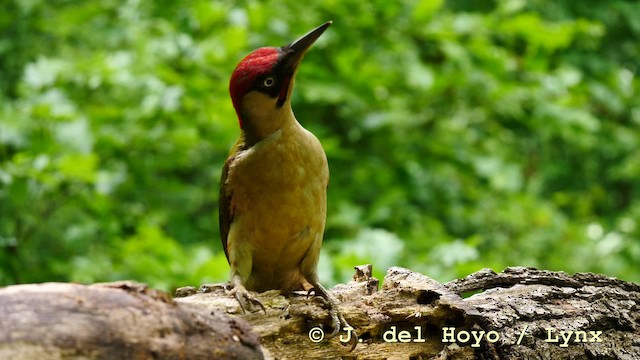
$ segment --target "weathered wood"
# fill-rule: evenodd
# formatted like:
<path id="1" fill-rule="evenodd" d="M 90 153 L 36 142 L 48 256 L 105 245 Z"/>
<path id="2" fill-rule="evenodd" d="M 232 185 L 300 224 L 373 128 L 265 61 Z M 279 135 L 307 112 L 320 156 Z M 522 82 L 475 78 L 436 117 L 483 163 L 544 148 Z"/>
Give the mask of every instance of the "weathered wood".
<path id="1" fill-rule="evenodd" d="M 276 291 L 265 292 L 256 296 L 267 308 L 266 314 L 259 312 L 243 315 L 237 302 L 226 294 L 222 284 L 202 287 L 198 293 L 176 300 L 180 305 L 193 307 L 194 311 L 224 310 L 247 320 L 259 335 L 269 357 L 280 359 L 298 359 L 301 353 L 306 358 L 331 359 L 348 358 L 379 359 L 406 359 L 426 354 L 437 354 L 443 347 L 436 333 L 441 326 L 451 324 L 461 327 L 471 326 L 466 322 L 478 313 L 473 308 L 469 307 L 456 295 L 437 282 L 417 273 L 399 268 L 392 268 L 387 275 L 381 292 L 370 286 L 372 278 L 364 276 L 346 285 L 339 285 L 330 290 L 341 303 L 341 310 L 351 325 L 355 327 L 361 340 L 354 351 L 350 351 L 350 344 L 341 342 L 339 338 L 315 342 L 310 339 L 310 331 L 330 325 L 328 313 L 314 296 L 308 297 L 305 293 L 286 298 Z M 384 334 L 393 324 L 398 331 L 409 329 L 416 333 L 415 325 L 423 328 L 423 342 L 396 343 L 383 341 Z M 473 358 L 473 350 L 461 350 L 468 354 L 467 358 Z M 348 334 L 344 332 L 340 335 L 346 340 Z M 331 333 L 329 328 L 324 333 Z"/>
<path id="2" fill-rule="evenodd" d="M 421 274 L 400 268 L 389 268 L 380 291 L 376 291 L 377 280 L 371 278 L 371 268 L 357 267 L 355 281 L 335 287 L 332 292 L 341 302 L 340 308 L 351 325 L 355 327 L 361 341 L 352 352 L 336 338 L 315 343 L 309 339 L 309 331 L 317 326 L 328 326 L 329 320 L 320 303 L 303 295 L 286 298 L 276 292 L 257 294 L 267 309 L 266 313 L 242 314 L 234 299 L 226 295 L 222 284 L 202 287 L 198 292 L 192 291 L 176 301 L 197 311 L 222 310 L 247 320 L 259 335 L 269 357 L 280 359 L 314 358 L 343 359 L 634 359 L 640 359 L 640 285 L 595 274 L 570 274 L 524 268 L 508 268 L 499 274 L 487 269 L 443 285 Z M 560 331 L 575 331 L 566 344 Z M 461 296 L 476 292 L 465 299 Z"/>
<path id="3" fill-rule="evenodd" d="M 356 330 L 360 340 L 353 351 L 337 337 L 314 342 L 309 337 L 330 324 L 327 311 L 316 297 L 299 294 L 286 297 L 274 291 L 257 294 L 267 311 L 243 314 L 236 300 L 225 291 L 223 284 L 181 288 L 173 300 L 161 292 L 151 290 L 143 285 L 129 282 L 90 285 L 66 284 L 40 284 L 11 286 L 0 290 L 0 359 L 125 359 L 248 359 L 262 357 L 280 359 L 563 359 L 640 359 L 640 285 L 595 274 L 570 274 L 525 268 L 507 268 L 501 274 L 486 269 L 446 284 L 441 284 L 421 274 L 397 267 L 389 269 L 380 290 L 377 279 L 371 278 L 371 266 L 358 266 L 352 283 L 335 286 L 331 291 L 339 301 L 341 311 Z M 345 340 L 347 332 L 340 332 Z"/>
<path id="4" fill-rule="evenodd" d="M 465 278 L 445 284 L 447 288 L 458 293 L 482 290 L 464 301 L 482 314 L 482 327 L 487 330 L 493 330 L 500 334 L 500 341 L 492 345 L 499 359 L 640 359 L 640 285 L 592 273 L 579 273 L 572 275 L 562 272 L 555 272 L 518 267 L 505 269 L 503 273 L 498 274 L 486 268 Z M 521 344 L 517 346 L 517 340 L 526 328 Z"/>
<path id="5" fill-rule="evenodd" d="M 17 285 L 0 289 L 0 359 L 40 360 L 46 359 L 262 359 L 258 338 L 242 319 L 229 317 L 218 311 L 192 312 L 177 305 L 164 293 L 149 289 L 145 285 L 131 282 L 87 285 L 59 283 Z"/>

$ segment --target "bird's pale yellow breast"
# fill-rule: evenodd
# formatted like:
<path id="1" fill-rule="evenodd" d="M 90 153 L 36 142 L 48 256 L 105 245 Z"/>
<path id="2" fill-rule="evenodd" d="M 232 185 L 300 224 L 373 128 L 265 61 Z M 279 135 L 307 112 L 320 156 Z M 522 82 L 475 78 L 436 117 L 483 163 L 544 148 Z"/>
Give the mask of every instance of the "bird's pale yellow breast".
<path id="1" fill-rule="evenodd" d="M 250 267 L 250 274 L 240 274 L 247 277 L 247 288 L 278 288 L 283 285 L 274 283 L 291 277 L 309 249 L 316 243 L 319 252 L 326 216 L 326 189 L 328 184 L 329 174 L 326 156 L 317 138 L 294 121 L 239 154 L 229 168 L 227 183 L 233 195 L 231 205 L 234 219 L 229 233 L 228 244 L 230 261 L 243 261 L 235 257 L 249 252 L 253 262 Z"/>

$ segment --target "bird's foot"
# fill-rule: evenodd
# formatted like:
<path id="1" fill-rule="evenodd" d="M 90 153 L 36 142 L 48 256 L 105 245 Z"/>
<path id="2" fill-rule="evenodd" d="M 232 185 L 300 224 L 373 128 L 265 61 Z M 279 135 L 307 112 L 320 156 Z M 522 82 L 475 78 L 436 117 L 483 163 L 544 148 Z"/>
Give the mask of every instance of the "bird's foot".
<path id="1" fill-rule="evenodd" d="M 248 291 L 242 284 L 237 284 L 227 292 L 234 296 L 238 302 L 244 314 L 248 311 L 252 313 L 257 311 L 261 309 L 266 315 L 266 310 L 263 304 Z"/>
<path id="2" fill-rule="evenodd" d="M 329 314 L 331 318 L 333 331 L 327 335 L 327 339 L 331 338 L 337 335 L 341 329 L 352 332 L 351 337 L 350 335 L 351 350 L 353 350 L 357 344 L 357 334 L 354 329 L 346 320 L 338 308 L 337 302 L 322 285 L 318 284 L 308 291 L 307 295 L 310 295 L 312 292 L 317 295 L 316 299 L 320 300 L 329 310 Z"/>

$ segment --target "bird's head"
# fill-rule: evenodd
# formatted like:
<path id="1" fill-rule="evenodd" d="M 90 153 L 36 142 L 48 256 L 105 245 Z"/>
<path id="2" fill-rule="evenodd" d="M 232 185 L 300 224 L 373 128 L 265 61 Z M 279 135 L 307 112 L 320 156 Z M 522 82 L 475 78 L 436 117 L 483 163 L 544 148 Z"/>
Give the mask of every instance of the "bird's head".
<path id="1" fill-rule="evenodd" d="M 298 66 L 307 50 L 333 22 L 329 21 L 307 33 L 296 41 L 278 48 L 272 47 L 259 48 L 248 55 L 237 65 L 231 77 L 229 88 L 232 101 L 242 128 L 246 135 L 252 134 L 257 140 L 277 130 L 282 124 L 278 123 L 278 119 L 287 119 L 291 112 L 290 103 L 290 97 L 293 86 L 293 80 Z"/>

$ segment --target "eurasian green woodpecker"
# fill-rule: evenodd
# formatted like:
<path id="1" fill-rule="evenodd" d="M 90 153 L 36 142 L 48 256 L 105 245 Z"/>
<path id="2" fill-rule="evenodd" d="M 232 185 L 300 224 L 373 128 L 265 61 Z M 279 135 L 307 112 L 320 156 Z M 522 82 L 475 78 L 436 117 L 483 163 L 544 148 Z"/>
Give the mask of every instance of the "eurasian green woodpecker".
<path id="1" fill-rule="evenodd" d="M 277 288 L 284 293 L 299 290 L 313 291 L 325 299 L 330 308 L 334 336 L 342 326 L 348 325 L 338 310 L 336 302 L 319 282 L 317 267 L 326 218 L 326 193 L 329 180 L 329 172 L 326 155 L 318 139 L 299 124 L 291 109 L 291 97 L 296 70 L 307 50 L 332 23 L 328 21 L 290 44 L 278 48 L 270 47 L 260 48 L 247 55 L 235 68 L 230 81 L 230 95 L 239 120 L 241 132 L 226 161 L 221 175 L 220 206 L 220 229 L 222 242 L 231 270 L 231 291 L 243 309 L 265 308 L 248 290 L 260 292 Z"/>

